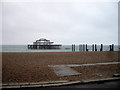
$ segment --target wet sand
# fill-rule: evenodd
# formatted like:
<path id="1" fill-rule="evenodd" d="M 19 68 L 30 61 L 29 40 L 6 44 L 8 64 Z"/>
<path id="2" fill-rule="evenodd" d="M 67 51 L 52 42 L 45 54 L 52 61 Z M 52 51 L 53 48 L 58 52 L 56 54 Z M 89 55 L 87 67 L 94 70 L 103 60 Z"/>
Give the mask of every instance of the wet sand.
<path id="1" fill-rule="evenodd" d="M 114 51 L 108 52 L 110 51 L 105 51 L 107 52 L 24 52 L 18 53 L 20 52 L 14 53 L 2 53 L 2 77 L 3 83 L 9 83 L 14 82 L 12 83 L 29 82 L 37 82 L 46 81 L 65 80 L 70 80 L 72 81 L 77 80 L 81 80 L 105 78 L 110 78 L 115 73 L 120 73 L 120 64 L 118 65 L 104 65 L 96 66 L 72 67 L 71 68 L 81 73 L 83 73 L 82 74 L 75 76 L 71 76 L 59 77 L 54 73 L 52 69 L 48 67 L 48 65 L 52 65 L 71 64 L 86 64 L 93 63 L 112 62 L 118 62 L 118 54 L 120 54 L 120 52 Z"/>

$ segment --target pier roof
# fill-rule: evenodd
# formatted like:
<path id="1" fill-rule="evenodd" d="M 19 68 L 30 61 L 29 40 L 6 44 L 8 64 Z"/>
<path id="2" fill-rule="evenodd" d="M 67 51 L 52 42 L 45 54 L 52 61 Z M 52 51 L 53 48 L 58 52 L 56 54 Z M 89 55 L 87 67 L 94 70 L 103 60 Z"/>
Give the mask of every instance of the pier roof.
<path id="1" fill-rule="evenodd" d="M 42 39 L 36 40 L 36 42 L 39 41 L 51 41 L 44 38 L 40 38 Z"/>

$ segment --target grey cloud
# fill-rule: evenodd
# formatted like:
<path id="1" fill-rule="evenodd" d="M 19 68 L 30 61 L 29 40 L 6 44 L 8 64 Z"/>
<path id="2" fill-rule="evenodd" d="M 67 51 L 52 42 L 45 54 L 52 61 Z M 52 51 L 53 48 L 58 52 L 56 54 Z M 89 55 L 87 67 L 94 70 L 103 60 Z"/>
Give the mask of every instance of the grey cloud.
<path id="1" fill-rule="evenodd" d="M 59 42 L 59 41 L 63 44 L 72 44 L 73 42 L 77 44 L 80 43 L 89 43 L 87 44 L 96 43 L 103 43 L 107 44 L 109 43 L 113 43 L 117 44 L 117 32 L 118 34 L 117 26 L 118 28 L 117 21 L 118 20 L 117 13 L 118 15 L 117 8 L 117 3 L 107 3 L 103 2 L 105 3 L 4 3 L 3 6 L 3 44 L 26 44 L 29 42 L 33 42 L 33 40 L 43 37 L 54 40 L 55 42 Z"/>

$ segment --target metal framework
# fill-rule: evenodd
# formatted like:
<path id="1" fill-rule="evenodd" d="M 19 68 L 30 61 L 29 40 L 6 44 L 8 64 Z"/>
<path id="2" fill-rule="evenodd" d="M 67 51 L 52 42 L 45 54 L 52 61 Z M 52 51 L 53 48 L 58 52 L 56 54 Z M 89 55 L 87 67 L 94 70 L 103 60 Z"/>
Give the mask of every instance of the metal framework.
<path id="1" fill-rule="evenodd" d="M 52 42 L 49 40 L 42 38 L 38 40 L 35 41 L 35 43 L 34 41 L 32 45 L 28 44 L 28 49 L 61 49 L 59 48 L 63 45 L 59 44 L 52 44 L 55 42 Z"/>

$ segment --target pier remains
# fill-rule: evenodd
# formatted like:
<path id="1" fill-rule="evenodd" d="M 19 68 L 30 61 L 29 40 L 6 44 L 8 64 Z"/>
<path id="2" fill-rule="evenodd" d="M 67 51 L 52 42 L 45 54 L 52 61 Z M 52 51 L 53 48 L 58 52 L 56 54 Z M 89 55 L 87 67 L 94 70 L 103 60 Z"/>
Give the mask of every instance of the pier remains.
<path id="1" fill-rule="evenodd" d="M 52 42 L 49 40 L 42 38 L 38 40 L 34 41 L 36 42 L 33 42 L 32 46 L 31 44 L 28 44 L 28 49 L 61 49 L 59 48 L 63 45 L 59 44 L 52 44 L 55 42 Z"/>

